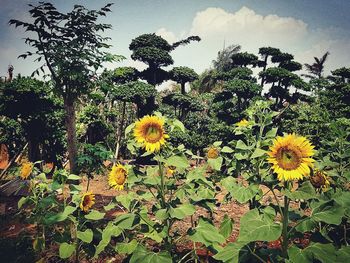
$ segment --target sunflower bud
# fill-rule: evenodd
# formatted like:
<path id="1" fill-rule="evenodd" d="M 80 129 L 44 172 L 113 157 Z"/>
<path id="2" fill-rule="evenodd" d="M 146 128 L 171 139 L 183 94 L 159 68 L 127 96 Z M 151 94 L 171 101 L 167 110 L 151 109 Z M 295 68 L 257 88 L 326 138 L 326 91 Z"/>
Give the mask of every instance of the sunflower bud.
<path id="1" fill-rule="evenodd" d="M 209 148 L 209 149 L 207 153 L 207 158 L 211 159 L 215 159 L 219 156 L 219 152 L 217 148 L 213 147 Z"/>
<path id="2" fill-rule="evenodd" d="M 325 190 L 329 187 L 330 183 L 327 178 L 324 172 L 322 171 L 316 170 L 313 176 L 310 177 L 310 181 L 313 186 L 318 189 L 322 189 Z"/>

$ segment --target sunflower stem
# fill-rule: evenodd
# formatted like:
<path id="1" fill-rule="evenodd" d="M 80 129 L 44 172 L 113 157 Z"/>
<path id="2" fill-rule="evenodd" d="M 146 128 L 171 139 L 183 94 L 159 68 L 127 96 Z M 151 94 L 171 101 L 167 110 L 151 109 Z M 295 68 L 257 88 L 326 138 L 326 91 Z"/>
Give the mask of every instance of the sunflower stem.
<path id="1" fill-rule="evenodd" d="M 75 224 L 75 233 L 76 245 L 75 258 L 75 262 L 78 263 L 79 263 L 79 253 L 80 247 L 79 240 L 77 236 L 78 234 L 78 230 L 80 218 L 80 211 L 78 208 L 77 221 Z"/>
<path id="2" fill-rule="evenodd" d="M 158 158 L 157 157 L 158 161 L 159 170 L 161 181 L 161 207 L 166 210 L 165 190 L 164 175 L 164 174 L 162 165 Z M 171 252 L 171 244 L 170 233 L 170 229 L 171 225 L 169 221 L 169 218 L 167 218 L 166 221 L 167 231 L 166 244 L 165 244 L 169 252 L 170 254 Z"/>
<path id="3" fill-rule="evenodd" d="M 288 231 L 289 213 L 289 201 L 287 196 L 284 196 L 284 201 L 283 216 L 282 214 L 283 219 L 282 228 L 283 226 L 282 233 L 282 239 L 283 237 L 282 244 L 282 255 L 286 260 L 288 257 L 288 251 L 287 253 L 288 247 L 288 242 L 289 244 L 288 235 Z"/>

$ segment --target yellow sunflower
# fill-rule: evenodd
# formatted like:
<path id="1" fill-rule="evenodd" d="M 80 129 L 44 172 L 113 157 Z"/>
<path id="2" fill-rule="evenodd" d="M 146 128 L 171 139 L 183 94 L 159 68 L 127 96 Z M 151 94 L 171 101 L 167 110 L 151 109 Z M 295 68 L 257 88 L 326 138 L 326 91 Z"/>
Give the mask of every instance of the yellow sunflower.
<path id="1" fill-rule="evenodd" d="M 211 159 L 215 159 L 219 156 L 219 152 L 217 148 L 213 147 L 210 147 L 207 153 L 207 158 Z"/>
<path id="2" fill-rule="evenodd" d="M 30 175 L 32 171 L 33 167 L 33 163 L 29 162 L 24 162 L 21 167 L 20 172 L 20 176 L 23 180 L 27 179 Z"/>
<path id="3" fill-rule="evenodd" d="M 166 174 L 169 178 L 170 177 L 176 172 L 176 167 L 172 166 L 168 166 L 166 169 Z"/>
<path id="4" fill-rule="evenodd" d="M 244 127 L 248 126 L 250 122 L 245 119 L 243 119 L 235 124 L 239 127 Z"/>
<path id="5" fill-rule="evenodd" d="M 328 190 L 330 186 L 330 183 L 326 175 L 323 171 L 317 170 L 316 170 L 314 174 L 314 175 L 311 176 L 310 179 L 311 184 L 316 188 L 321 190 L 324 191 L 324 192 Z"/>
<path id="6" fill-rule="evenodd" d="M 280 181 L 285 181 L 298 179 L 302 179 L 310 174 L 310 169 L 314 160 L 311 158 L 314 154 L 313 145 L 304 137 L 293 134 L 289 134 L 283 137 L 278 137 L 274 140 L 274 144 L 270 147 L 270 151 L 267 153 L 270 157 L 266 159 L 272 164 L 273 164 L 272 168 L 277 175 Z"/>
<path id="7" fill-rule="evenodd" d="M 127 170 L 123 165 L 119 164 L 113 166 L 111 171 L 109 175 L 109 179 L 108 181 L 110 186 L 118 190 L 122 190 L 124 189 L 124 185 L 126 181 L 127 175 Z"/>
<path id="8" fill-rule="evenodd" d="M 80 209 L 85 212 L 89 212 L 88 211 L 95 203 L 95 195 L 91 192 L 87 192 L 82 195 L 82 196 L 80 204 Z"/>
<path id="9" fill-rule="evenodd" d="M 164 120 L 157 116 L 151 116 L 147 115 L 142 118 L 135 123 L 134 134 L 135 138 L 138 143 L 141 143 L 147 152 L 155 152 L 160 150 L 161 146 L 165 144 L 165 139 L 170 137 L 165 133 L 164 128 Z"/>

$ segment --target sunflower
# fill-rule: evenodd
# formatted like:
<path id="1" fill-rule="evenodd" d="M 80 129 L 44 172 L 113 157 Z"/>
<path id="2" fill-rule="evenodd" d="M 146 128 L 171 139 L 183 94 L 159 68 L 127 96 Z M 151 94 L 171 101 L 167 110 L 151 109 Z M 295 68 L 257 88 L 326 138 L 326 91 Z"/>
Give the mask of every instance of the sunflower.
<path id="1" fill-rule="evenodd" d="M 166 175 L 170 177 L 176 172 L 176 167 L 174 166 L 167 166 L 166 171 Z"/>
<path id="2" fill-rule="evenodd" d="M 164 132 L 164 120 L 157 116 L 151 116 L 147 115 L 142 118 L 135 123 L 134 134 L 136 141 L 141 144 L 145 148 L 147 152 L 154 152 L 160 150 L 161 146 L 165 144 L 165 139 L 170 137 Z"/>
<path id="3" fill-rule="evenodd" d="M 80 204 L 80 209 L 85 212 L 89 212 L 88 211 L 95 203 L 95 195 L 90 192 L 87 192 L 82 195 L 82 196 Z"/>
<path id="4" fill-rule="evenodd" d="M 245 127 L 249 125 L 251 123 L 245 119 L 243 119 L 235 124 L 239 127 Z"/>
<path id="5" fill-rule="evenodd" d="M 108 181 L 110 186 L 118 190 L 123 190 L 125 182 L 126 182 L 127 174 L 127 170 L 123 165 L 119 164 L 113 166 L 111 171 L 109 175 L 109 179 Z"/>
<path id="6" fill-rule="evenodd" d="M 285 181 L 297 179 L 302 179 L 310 174 L 310 168 L 314 160 L 310 157 L 314 155 L 313 147 L 315 147 L 304 137 L 293 134 L 288 134 L 283 137 L 277 137 L 274 141 L 274 145 L 270 147 L 270 152 L 266 153 L 270 156 L 266 159 L 272 164 L 273 164 L 272 168 L 277 175 L 280 181 Z"/>
<path id="7" fill-rule="evenodd" d="M 314 187 L 323 191 L 327 191 L 330 185 L 330 183 L 326 175 L 323 171 L 317 170 L 313 173 L 315 174 L 310 177 L 310 181 L 311 183 Z"/>
<path id="8" fill-rule="evenodd" d="M 21 167 L 20 173 L 20 177 L 24 180 L 28 178 L 30 175 L 32 171 L 33 167 L 33 163 L 29 162 L 24 162 Z"/>
<path id="9" fill-rule="evenodd" d="M 215 159 L 219 156 L 219 152 L 217 148 L 215 147 L 210 147 L 207 153 L 207 158 L 210 159 Z"/>

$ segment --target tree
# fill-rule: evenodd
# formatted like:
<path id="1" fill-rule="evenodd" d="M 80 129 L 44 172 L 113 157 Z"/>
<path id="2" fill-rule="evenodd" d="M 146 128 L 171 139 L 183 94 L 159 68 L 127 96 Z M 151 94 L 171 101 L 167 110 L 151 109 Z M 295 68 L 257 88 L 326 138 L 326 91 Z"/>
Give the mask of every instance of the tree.
<path id="1" fill-rule="evenodd" d="M 150 34 L 143 34 L 132 40 L 131 45 L 130 43 L 129 48 L 132 52 L 131 59 L 136 60 L 143 62 L 148 65 L 148 68 L 141 72 L 140 73 L 140 77 L 145 80 L 150 84 L 154 86 L 160 84 L 165 80 L 169 79 L 169 75 L 167 71 L 163 70 L 161 67 L 169 66 L 173 64 L 173 60 L 170 54 L 170 52 L 179 46 L 187 44 L 193 41 L 200 41 L 200 38 L 197 36 L 191 36 L 183 40 L 177 42 L 171 45 L 167 41 L 161 37 L 156 35 L 154 32 Z M 148 114 L 153 112 L 156 108 L 155 101 L 155 97 L 147 97 L 147 106 L 145 109 L 144 114 Z"/>
<path id="2" fill-rule="evenodd" d="M 67 132 L 67 144 L 69 156 L 70 168 L 72 174 L 76 172 L 77 145 L 76 138 L 76 129 L 75 125 L 76 121 L 75 105 L 79 96 L 87 93 L 92 86 L 91 80 L 96 70 L 100 67 L 103 62 L 116 60 L 118 58 L 101 50 L 110 46 L 105 43 L 109 38 L 103 37 L 98 33 L 111 28 L 111 25 L 97 23 L 98 18 L 105 15 L 110 11 L 109 7 L 113 4 L 108 4 L 99 10 L 89 10 L 80 5 L 75 5 L 72 11 L 67 13 L 61 13 L 50 3 L 44 3 L 42 2 L 38 5 L 28 5 L 32 8 L 28 11 L 35 22 L 29 23 L 17 20 L 10 20 L 9 23 L 15 25 L 16 27 L 21 26 L 27 31 L 34 33 L 33 37 L 27 37 L 25 42 L 35 49 L 35 53 L 29 52 L 19 56 L 23 58 L 33 55 L 37 56 L 36 61 L 44 61 L 41 67 L 34 72 L 39 74 L 39 70 L 44 72 L 44 68 L 47 67 L 51 75 L 54 85 L 54 90 L 63 97 L 65 113 L 65 125 Z"/>
<path id="3" fill-rule="evenodd" d="M 19 123 L 23 131 L 23 135 L 28 143 L 28 155 L 30 161 L 34 162 L 44 159 L 51 162 L 54 161 L 57 165 L 57 155 L 62 153 L 64 148 L 62 140 L 63 136 L 61 126 L 63 126 L 63 108 L 59 100 L 52 96 L 52 89 L 45 83 L 29 77 L 23 78 L 24 77 L 16 78 L 11 82 L 3 83 L 0 87 L 0 115 L 5 116 Z"/>
<path id="4" fill-rule="evenodd" d="M 263 69 L 263 71 L 265 71 L 267 66 L 268 58 L 271 57 L 276 56 L 280 54 L 282 54 L 281 53 L 280 49 L 271 47 L 263 47 L 259 48 L 259 53 L 262 57 L 263 60 L 262 61 L 260 64 L 262 65 Z M 264 78 L 262 78 L 261 81 L 261 86 L 263 86 L 264 82 Z"/>
<path id="5" fill-rule="evenodd" d="M 249 100 L 261 94 L 262 88 L 261 86 L 257 84 L 247 80 L 238 79 L 234 79 L 227 82 L 226 82 L 224 86 L 225 90 L 229 91 L 236 95 L 237 97 L 237 102 L 238 110 L 240 111 L 243 109 L 247 108 L 249 105 Z"/>
<path id="6" fill-rule="evenodd" d="M 191 82 L 197 79 L 198 79 L 198 75 L 193 69 L 186 67 L 174 67 L 169 73 L 171 79 L 175 81 L 181 85 L 181 92 L 184 96 L 185 94 L 185 85 L 187 82 Z"/>
<path id="7" fill-rule="evenodd" d="M 304 64 L 307 70 L 311 75 L 304 75 L 307 77 L 311 78 L 315 78 L 315 75 L 317 78 L 321 78 L 324 68 L 324 64 L 326 61 L 330 53 L 328 51 L 320 58 L 314 57 L 315 62 L 312 64 Z"/>
<path id="8" fill-rule="evenodd" d="M 231 57 L 235 54 L 236 54 L 240 51 L 241 47 L 240 45 L 231 45 L 218 52 L 218 54 L 217 59 L 212 61 L 214 68 L 215 69 L 220 72 L 224 72 L 229 71 L 232 67 L 232 61 Z"/>
<path id="9" fill-rule="evenodd" d="M 170 52 L 176 48 L 181 45 L 190 43 L 190 41 L 200 41 L 200 38 L 196 36 L 192 36 L 171 45 L 164 39 L 160 36 L 158 36 L 154 33 L 149 34 L 143 34 L 132 40 L 131 45 L 130 43 L 129 48 L 132 52 L 131 59 L 136 60 L 143 62 L 150 67 L 141 73 L 141 77 L 146 80 L 149 84 L 154 85 L 162 84 L 161 83 L 168 78 L 166 71 L 162 70 L 161 67 L 169 66 L 173 64 L 173 60 L 170 54 Z"/>
<path id="10" fill-rule="evenodd" d="M 257 64 L 258 58 L 256 55 L 246 52 L 240 52 L 242 53 L 237 53 L 232 55 L 231 57 L 232 63 L 232 67 L 248 67 L 246 66 L 251 65 L 255 66 Z"/>
<path id="11" fill-rule="evenodd" d="M 154 86 L 140 81 L 133 81 L 135 82 L 130 82 L 120 85 L 115 86 L 111 91 L 112 95 L 115 100 L 120 100 L 126 102 L 131 102 L 137 104 L 137 117 L 139 118 L 147 114 L 147 104 L 150 98 L 154 98 L 156 96 L 157 92 Z"/>

